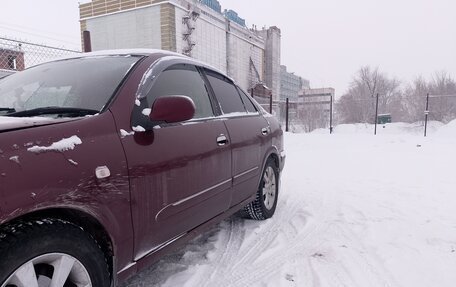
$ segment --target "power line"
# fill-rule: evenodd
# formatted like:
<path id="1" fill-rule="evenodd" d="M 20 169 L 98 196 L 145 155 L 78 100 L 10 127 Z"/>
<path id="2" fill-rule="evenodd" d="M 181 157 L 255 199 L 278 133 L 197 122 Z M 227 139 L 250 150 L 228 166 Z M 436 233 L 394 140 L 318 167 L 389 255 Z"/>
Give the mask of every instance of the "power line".
<path id="1" fill-rule="evenodd" d="M 60 38 L 64 37 L 67 38 L 72 38 L 67 35 L 49 31 L 42 30 L 31 27 L 24 26 L 0 21 L 0 26 L 2 26 L 12 28 L 20 29 L 24 31 L 30 31 L 30 30 L 41 33 L 41 34 L 45 33 L 46 34 L 54 34 L 52 35 L 57 36 Z"/>
<path id="2" fill-rule="evenodd" d="M 37 34 L 28 32 L 3 26 L 4 25 L 0 25 L 0 28 L 12 31 L 30 35 L 42 38 L 44 38 L 60 42 L 61 43 L 72 44 L 70 45 L 80 46 L 80 43 L 72 42 L 55 38 Z"/>
<path id="3" fill-rule="evenodd" d="M 48 48 L 61 51 L 70 52 L 75 52 L 80 53 L 80 51 L 73 50 L 69 49 L 62 48 L 58 48 L 45 45 L 32 43 L 30 42 L 23 41 L 19 41 L 2 37 L 0 37 L 0 40 L 9 41 L 14 42 L 20 44 L 26 44 L 40 47 L 44 48 Z"/>

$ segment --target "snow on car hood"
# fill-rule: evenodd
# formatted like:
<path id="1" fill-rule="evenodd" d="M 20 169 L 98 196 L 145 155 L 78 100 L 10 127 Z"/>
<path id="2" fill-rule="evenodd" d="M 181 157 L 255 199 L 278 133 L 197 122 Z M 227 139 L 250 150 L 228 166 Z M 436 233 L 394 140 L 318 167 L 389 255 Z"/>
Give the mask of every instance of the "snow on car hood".
<path id="1" fill-rule="evenodd" d="M 46 117 L 16 117 L 0 116 L 0 131 L 5 130 L 21 128 L 28 127 L 43 125 L 71 120 L 70 118 L 58 119 Z"/>

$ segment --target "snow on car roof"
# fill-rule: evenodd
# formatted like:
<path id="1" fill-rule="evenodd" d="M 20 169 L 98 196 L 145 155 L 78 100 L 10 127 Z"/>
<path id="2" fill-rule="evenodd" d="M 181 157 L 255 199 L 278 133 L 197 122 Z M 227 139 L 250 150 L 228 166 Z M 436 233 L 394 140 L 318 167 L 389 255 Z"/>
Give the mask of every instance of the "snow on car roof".
<path id="1" fill-rule="evenodd" d="M 113 49 L 109 50 L 103 50 L 92 52 L 83 53 L 67 56 L 53 60 L 54 61 L 64 60 L 85 57 L 99 57 L 121 55 L 121 56 L 134 55 L 142 55 L 163 54 L 163 60 L 184 59 L 192 62 L 196 65 L 201 66 L 222 74 L 230 79 L 234 82 L 234 80 L 225 73 L 218 68 L 214 67 L 209 64 L 187 56 L 182 54 L 170 51 L 157 49 Z"/>

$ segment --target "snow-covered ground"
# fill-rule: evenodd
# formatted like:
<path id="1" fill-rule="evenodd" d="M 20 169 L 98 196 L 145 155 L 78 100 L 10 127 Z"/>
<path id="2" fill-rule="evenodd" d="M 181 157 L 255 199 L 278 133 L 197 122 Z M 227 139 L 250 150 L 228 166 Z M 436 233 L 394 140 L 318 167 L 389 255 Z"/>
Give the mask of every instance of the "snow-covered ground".
<path id="1" fill-rule="evenodd" d="M 456 120 L 445 127 L 431 122 L 429 137 L 423 138 L 423 126 L 403 124 L 392 124 L 379 127 L 377 136 L 373 136 L 373 127 L 364 125 L 345 125 L 336 127 L 335 134 L 330 135 L 325 131 L 317 131 L 311 134 L 285 134 L 287 157 L 277 211 L 272 219 L 260 222 L 233 217 L 186 245 L 182 250 L 165 258 L 147 270 L 131 279 L 125 286 L 272 286 L 358 286 L 363 287 L 386 286 L 433 286 L 443 287 L 456 285 Z"/>

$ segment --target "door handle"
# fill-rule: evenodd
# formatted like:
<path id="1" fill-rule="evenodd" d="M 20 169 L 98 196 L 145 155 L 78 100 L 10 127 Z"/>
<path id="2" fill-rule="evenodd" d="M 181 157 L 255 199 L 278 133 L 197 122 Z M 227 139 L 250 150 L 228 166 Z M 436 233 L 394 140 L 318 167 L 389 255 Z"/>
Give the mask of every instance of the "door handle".
<path id="1" fill-rule="evenodd" d="M 218 136 L 217 139 L 217 143 L 219 146 L 223 146 L 227 144 L 228 142 L 228 140 L 226 136 L 222 134 Z"/>
<path id="2" fill-rule="evenodd" d="M 262 128 L 261 130 L 261 134 L 265 136 L 269 134 L 269 132 L 270 128 L 268 127 L 266 128 Z"/>

